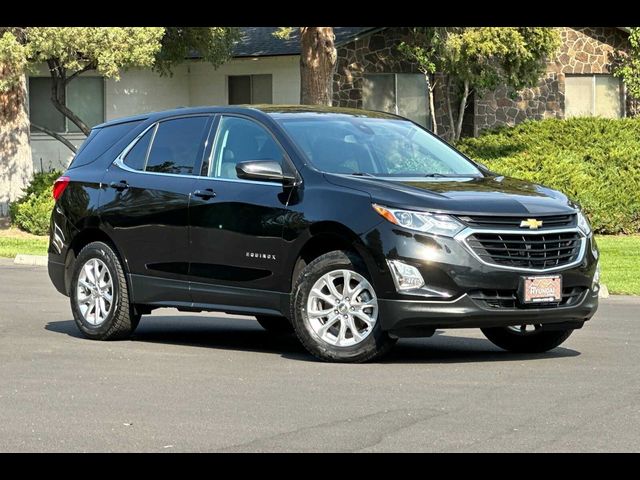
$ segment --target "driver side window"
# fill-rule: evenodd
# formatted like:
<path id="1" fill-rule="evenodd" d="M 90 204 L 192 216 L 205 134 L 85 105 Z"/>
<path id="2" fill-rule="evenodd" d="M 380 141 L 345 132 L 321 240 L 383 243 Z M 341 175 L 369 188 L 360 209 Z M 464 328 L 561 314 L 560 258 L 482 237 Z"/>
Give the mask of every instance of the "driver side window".
<path id="1" fill-rule="evenodd" d="M 228 179 L 238 179 L 235 168 L 238 163 L 256 160 L 270 160 L 282 163 L 283 155 L 281 148 L 266 129 L 254 121 L 239 117 L 223 116 L 220 121 L 212 153 L 208 175 L 210 177 Z"/>

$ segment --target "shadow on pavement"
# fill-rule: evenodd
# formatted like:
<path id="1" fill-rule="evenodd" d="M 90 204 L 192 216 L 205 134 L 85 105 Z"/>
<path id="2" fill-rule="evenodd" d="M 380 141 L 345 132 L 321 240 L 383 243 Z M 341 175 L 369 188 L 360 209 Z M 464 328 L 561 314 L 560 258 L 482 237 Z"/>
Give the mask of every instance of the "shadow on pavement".
<path id="1" fill-rule="evenodd" d="M 195 347 L 249 351 L 279 354 L 284 358 L 302 361 L 316 361 L 302 346 L 293 334 L 288 335 L 272 334 L 262 329 L 257 322 L 245 319 L 184 316 L 148 316 L 143 318 L 131 341 L 190 346 Z M 390 353 L 375 363 L 387 364 L 402 363 L 473 363 L 572 357 L 579 356 L 580 352 L 567 348 L 559 347 L 549 352 L 537 354 L 515 354 L 503 351 L 485 339 L 468 337 L 448 336 L 446 332 L 439 331 L 431 338 L 401 339 Z M 84 339 L 73 320 L 49 322 L 44 328 L 49 331 Z"/>

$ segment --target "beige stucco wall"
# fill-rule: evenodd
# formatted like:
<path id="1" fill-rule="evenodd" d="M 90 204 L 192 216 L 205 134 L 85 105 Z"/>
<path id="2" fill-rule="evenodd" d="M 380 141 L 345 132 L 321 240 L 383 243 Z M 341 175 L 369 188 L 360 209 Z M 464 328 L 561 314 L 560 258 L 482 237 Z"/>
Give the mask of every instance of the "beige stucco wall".
<path id="1" fill-rule="evenodd" d="M 300 90 L 299 56 L 283 56 L 233 59 L 216 70 L 209 64 L 200 62 L 190 61 L 176 68 L 172 77 L 162 77 L 152 72 L 144 70 L 131 70 L 122 72 L 119 82 L 110 78 L 105 81 L 105 111 L 106 121 L 126 116 L 184 106 L 227 105 L 227 79 L 229 75 L 272 74 L 273 103 L 288 104 L 299 104 Z M 44 134 L 32 133 L 31 138 L 32 156 L 36 172 L 42 169 L 65 168 L 73 156 L 71 151 L 61 143 Z M 75 145 L 80 145 L 85 137 L 80 134 L 71 134 L 67 136 Z M 46 71 L 42 69 L 34 75 L 46 75 Z"/>

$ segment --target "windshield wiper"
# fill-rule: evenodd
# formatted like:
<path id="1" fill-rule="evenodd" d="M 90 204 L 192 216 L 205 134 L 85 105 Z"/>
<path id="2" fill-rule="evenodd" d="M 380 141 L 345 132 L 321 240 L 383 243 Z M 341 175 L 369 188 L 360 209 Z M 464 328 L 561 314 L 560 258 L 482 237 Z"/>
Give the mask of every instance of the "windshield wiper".
<path id="1" fill-rule="evenodd" d="M 363 176 L 374 177 L 376 176 L 367 172 L 354 172 L 350 174 L 354 176 Z"/>
<path id="2" fill-rule="evenodd" d="M 480 177 L 483 175 L 473 174 L 463 174 L 457 173 L 451 174 L 433 173 L 429 173 L 424 175 L 424 177 L 435 178 L 455 178 Z"/>

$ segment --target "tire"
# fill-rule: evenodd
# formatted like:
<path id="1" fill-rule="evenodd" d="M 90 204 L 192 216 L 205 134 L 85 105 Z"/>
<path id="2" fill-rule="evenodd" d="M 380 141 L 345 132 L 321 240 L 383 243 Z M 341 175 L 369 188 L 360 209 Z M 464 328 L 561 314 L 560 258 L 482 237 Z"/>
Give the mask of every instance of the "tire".
<path id="1" fill-rule="evenodd" d="M 508 327 L 482 328 L 483 334 L 495 345 L 507 351 L 518 353 L 540 353 L 549 351 L 559 346 L 570 336 L 573 331 L 572 329 L 562 330 L 545 330 L 537 329 L 531 332 L 524 333 L 520 333 Z"/>
<path id="2" fill-rule="evenodd" d="M 120 261 L 111 247 L 104 242 L 92 242 L 83 248 L 76 259 L 72 274 L 70 297 L 71 307 L 76 325 L 85 337 L 96 340 L 115 340 L 129 338 L 136 328 L 140 320 L 140 315 L 135 313 L 134 308 L 129 299 L 129 293 L 124 271 Z M 93 296 L 87 296 L 89 289 L 84 285 L 94 285 L 84 266 L 94 273 L 96 264 L 104 283 L 111 280 L 111 286 L 100 290 L 103 294 L 101 306 L 99 310 L 95 307 L 95 301 Z M 110 292 L 112 301 L 107 300 Z M 89 308 L 84 313 L 82 308 Z M 109 312 L 104 316 L 104 309 Z M 98 294 L 94 288 L 94 296 Z M 77 288 L 80 282 L 81 289 Z M 106 269 L 106 274 L 101 273 Z"/>
<path id="3" fill-rule="evenodd" d="M 286 334 L 293 333 L 294 330 L 292 325 L 286 317 L 272 316 L 267 316 L 261 315 L 256 317 L 256 319 L 261 326 L 267 331 L 271 333 L 282 334 Z"/>
<path id="4" fill-rule="evenodd" d="M 308 264 L 300 273 L 294 285 L 291 307 L 291 318 L 296 334 L 303 345 L 311 354 L 321 360 L 331 362 L 358 363 L 372 360 L 380 357 L 389 351 L 396 341 L 381 329 L 381 323 L 377 317 L 377 297 L 369 281 L 368 275 L 360 259 L 351 253 L 343 251 L 333 251 L 319 257 Z M 344 293 L 339 284 L 342 278 L 342 288 L 346 280 L 349 271 L 350 284 L 358 282 L 354 288 L 353 293 L 361 286 L 368 285 L 366 289 L 357 294 L 355 299 L 342 296 L 341 303 L 324 303 L 317 294 L 311 292 L 316 282 L 320 282 L 328 274 L 335 275 L 334 287 L 338 293 Z M 310 294 L 311 302 L 318 307 L 319 311 L 331 311 L 326 318 L 310 316 L 308 310 Z M 365 323 L 359 319 L 358 313 L 364 313 L 371 323 Z M 334 319 L 335 311 L 334 306 L 345 310 Z M 365 301 L 372 304 L 375 300 L 375 307 L 361 307 Z M 332 325 L 322 334 L 322 328 L 328 324 Z M 347 324 L 355 326 L 356 336 L 351 328 Z M 354 306 L 344 302 L 344 300 L 353 301 Z M 359 312 L 350 315 L 349 311 Z"/>

